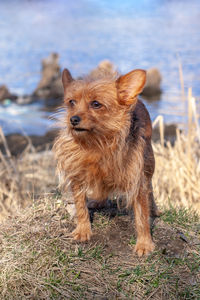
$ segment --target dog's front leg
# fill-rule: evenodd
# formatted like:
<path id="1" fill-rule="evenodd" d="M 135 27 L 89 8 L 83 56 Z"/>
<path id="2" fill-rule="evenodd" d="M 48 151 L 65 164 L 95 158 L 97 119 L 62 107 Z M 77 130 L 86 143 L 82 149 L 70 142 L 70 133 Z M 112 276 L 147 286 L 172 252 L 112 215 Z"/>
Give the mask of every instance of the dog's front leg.
<path id="1" fill-rule="evenodd" d="M 91 236 L 92 236 L 91 225 L 89 217 L 89 214 L 86 203 L 86 197 L 85 193 L 81 192 L 80 191 L 80 186 L 76 185 L 73 185 L 72 189 L 74 197 L 76 212 L 77 221 L 77 225 L 76 229 L 72 232 L 72 235 L 74 239 L 82 242 L 90 240 Z"/>
<path id="2" fill-rule="evenodd" d="M 139 255 L 138 256 L 146 255 L 153 251 L 155 246 L 154 245 L 151 235 L 150 230 L 150 213 L 149 200 L 148 193 L 149 193 L 148 189 L 146 189 L 141 185 L 137 199 L 134 202 L 134 209 L 135 221 L 137 236 L 137 240 L 135 248 L 135 252 Z"/>

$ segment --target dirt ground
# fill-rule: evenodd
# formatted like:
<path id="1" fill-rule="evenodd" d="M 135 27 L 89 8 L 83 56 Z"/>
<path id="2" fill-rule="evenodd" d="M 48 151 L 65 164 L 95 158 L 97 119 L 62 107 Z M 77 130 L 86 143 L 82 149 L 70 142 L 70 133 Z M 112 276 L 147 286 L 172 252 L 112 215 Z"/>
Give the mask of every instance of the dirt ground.
<path id="1" fill-rule="evenodd" d="M 70 234 L 75 226 L 67 212 L 66 204 L 62 202 L 60 198 L 44 199 L 17 216 L 10 219 L 0 226 L 0 298 L 5 300 L 20 299 L 96 299 L 100 300 L 121 299 L 189 299 L 200 299 L 200 234 L 199 219 L 189 214 L 186 210 L 178 211 L 172 208 L 164 212 L 162 216 L 156 219 L 152 231 L 156 248 L 154 252 L 147 257 L 138 258 L 133 250 L 136 240 L 134 229 L 134 220 L 132 214 L 128 215 L 114 209 L 93 211 L 93 221 L 92 225 L 93 235 L 91 241 L 87 243 L 80 243 L 73 241 Z"/>

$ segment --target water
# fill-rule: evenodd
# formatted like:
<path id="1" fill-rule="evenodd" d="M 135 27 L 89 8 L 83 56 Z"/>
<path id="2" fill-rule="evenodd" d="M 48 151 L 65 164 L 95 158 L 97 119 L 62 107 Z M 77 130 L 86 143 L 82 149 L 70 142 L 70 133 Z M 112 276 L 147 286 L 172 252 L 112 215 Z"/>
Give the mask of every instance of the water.
<path id="1" fill-rule="evenodd" d="M 162 88 L 164 92 L 160 101 L 155 101 L 147 105 L 153 120 L 158 114 L 163 114 L 166 122 L 183 122 L 181 115 L 184 113 L 184 106 L 181 99 L 177 54 L 179 54 L 183 67 L 184 80 L 186 89 L 192 87 L 194 96 L 200 96 L 200 0 L 185 1 L 181 0 L 142 0 L 138 1 L 128 0 L 121 1 L 117 0 L 79 0 L 73 1 L 55 0 L 0 0 L 0 84 L 6 83 L 12 91 L 22 95 L 30 93 L 35 89 L 40 77 L 40 60 L 53 52 L 59 52 L 61 68 L 68 67 L 75 77 L 88 72 L 95 67 L 102 59 L 108 59 L 117 65 L 120 71 L 124 73 L 136 68 L 144 68 L 157 67 L 161 72 L 163 76 Z M 32 122 L 32 132 L 38 133 L 37 125 L 44 116 L 35 112 Z M 31 126 L 22 126 L 26 119 L 30 118 L 30 105 L 23 117 L 21 125 L 29 135 Z M 0 124 L 5 111 L 1 106 L 0 113 Z M 12 121 L 13 116 L 7 108 L 7 113 Z M 44 126 L 46 131 L 49 125 L 44 122 Z M 13 131 L 17 130 L 13 123 Z M 12 131 L 12 123 L 9 130 Z"/>
<path id="2" fill-rule="evenodd" d="M 43 111 L 42 108 L 43 108 L 41 103 L 35 103 L 28 105 L 18 105 L 14 103 L 9 104 L 11 105 L 0 105 L 0 125 L 2 128 L 5 135 L 13 133 L 19 133 L 23 135 L 43 135 L 49 130 L 53 128 L 53 122 L 50 118 L 50 113 Z"/>

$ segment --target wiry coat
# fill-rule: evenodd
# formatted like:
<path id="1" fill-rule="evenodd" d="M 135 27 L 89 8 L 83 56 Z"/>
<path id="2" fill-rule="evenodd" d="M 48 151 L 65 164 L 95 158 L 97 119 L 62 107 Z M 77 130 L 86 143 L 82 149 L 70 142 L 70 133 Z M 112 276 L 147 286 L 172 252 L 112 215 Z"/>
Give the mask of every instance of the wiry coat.
<path id="1" fill-rule="evenodd" d="M 73 193 L 77 212 L 78 224 L 73 234 L 75 239 L 84 241 L 90 238 L 91 231 L 86 203 L 86 197 L 99 201 L 104 201 L 107 197 L 118 196 L 125 196 L 127 207 L 134 208 L 138 240 L 136 250 L 140 256 L 153 250 L 153 246 L 149 229 L 149 220 L 150 210 L 156 215 L 156 207 L 154 202 L 151 181 L 154 170 L 154 158 L 151 143 L 151 137 L 152 131 L 150 117 L 143 103 L 137 99 L 137 95 L 141 90 L 145 82 L 145 73 L 141 69 L 131 72 L 117 79 L 103 78 L 95 80 L 91 79 L 74 81 L 67 69 L 63 75 L 63 81 L 65 92 L 66 115 L 63 121 L 64 125 L 54 145 L 54 149 L 58 163 L 58 170 L 62 173 L 65 188 L 71 188 Z M 82 121 L 77 125 L 72 125 L 73 115 Z"/>

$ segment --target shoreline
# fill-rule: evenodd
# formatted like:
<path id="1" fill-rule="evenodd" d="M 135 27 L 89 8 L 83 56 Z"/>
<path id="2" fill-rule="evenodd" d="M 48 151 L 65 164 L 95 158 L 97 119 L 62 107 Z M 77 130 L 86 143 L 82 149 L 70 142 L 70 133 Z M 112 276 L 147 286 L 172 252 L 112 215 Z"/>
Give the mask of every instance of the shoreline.
<path id="1" fill-rule="evenodd" d="M 17 133 L 14 133 L 6 135 L 5 138 L 7 142 L 11 155 L 16 156 L 20 155 L 28 146 L 32 146 L 39 152 L 43 151 L 46 149 L 51 149 L 55 138 L 56 137 L 59 130 L 60 129 L 53 129 L 48 131 L 43 135 L 29 135 L 29 136 Z M 177 126 L 176 124 L 172 124 L 166 125 L 166 123 L 164 127 L 165 133 L 165 142 L 169 142 L 173 145 L 176 139 L 176 132 Z M 152 141 L 155 143 L 160 142 L 160 131 L 158 126 L 156 126 L 153 130 L 152 137 Z M 3 143 L 4 142 L 0 141 L 0 151 L 4 154 L 6 154 L 5 148 Z"/>

